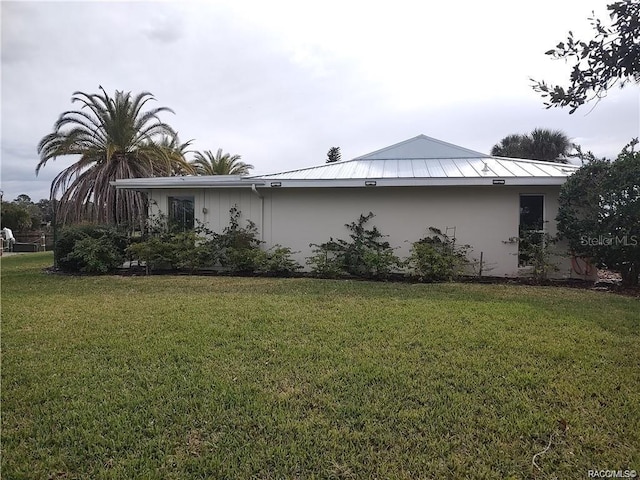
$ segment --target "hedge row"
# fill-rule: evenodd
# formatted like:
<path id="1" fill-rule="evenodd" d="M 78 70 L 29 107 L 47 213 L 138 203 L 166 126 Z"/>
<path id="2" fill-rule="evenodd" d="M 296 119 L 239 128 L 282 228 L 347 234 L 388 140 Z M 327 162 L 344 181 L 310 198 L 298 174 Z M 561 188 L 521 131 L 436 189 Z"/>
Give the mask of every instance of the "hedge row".
<path id="1" fill-rule="evenodd" d="M 213 269 L 223 272 L 243 274 L 266 274 L 287 276 L 304 268 L 292 258 L 293 253 L 290 248 L 278 245 L 266 250 L 262 249 L 256 225 L 248 219 L 243 227 L 240 222 L 240 211 L 235 207 L 230 210 L 230 224 L 220 233 L 211 232 L 203 224 L 187 232 L 171 230 L 165 218 L 154 218 L 144 237 L 131 237 L 114 227 L 89 225 L 68 227 L 62 231 L 55 248 L 59 268 L 66 272 L 107 273 L 120 268 L 125 261 L 133 261 L 145 266 L 147 272 L 170 270 L 193 272 L 205 269 Z M 468 246 L 456 246 L 454 239 L 431 227 L 429 235 L 413 243 L 410 256 L 404 260 L 398 257 L 383 234 L 375 227 L 367 226 L 374 215 L 370 213 L 345 226 L 350 234 L 348 240 L 330 238 L 326 243 L 310 245 L 313 254 L 305 259 L 313 274 L 320 277 L 353 277 L 377 279 L 386 278 L 394 274 L 409 274 L 425 281 L 451 280 L 461 275 L 470 262 L 467 257 Z"/>

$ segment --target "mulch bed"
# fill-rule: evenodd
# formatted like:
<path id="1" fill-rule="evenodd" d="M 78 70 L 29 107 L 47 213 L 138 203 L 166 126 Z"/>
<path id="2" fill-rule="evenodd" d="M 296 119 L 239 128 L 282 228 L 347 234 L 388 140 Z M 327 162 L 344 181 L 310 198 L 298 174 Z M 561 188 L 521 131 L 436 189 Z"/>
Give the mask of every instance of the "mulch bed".
<path id="1" fill-rule="evenodd" d="M 606 292 L 633 297 L 640 298 L 640 286 L 632 287 L 625 287 L 621 285 L 620 275 L 614 272 L 603 270 L 599 272 L 598 279 L 594 282 L 577 279 L 549 279 L 541 282 L 529 277 L 512 278 L 508 277 L 475 276 L 463 277 L 456 281 L 463 283 L 519 285 L 564 287 Z M 175 270 L 152 271 L 150 275 L 175 275 L 186 276 L 190 275 L 207 276 L 224 276 L 263 277 L 272 278 L 276 277 L 303 278 L 318 278 L 309 273 L 299 272 L 285 275 L 227 272 L 216 270 L 200 270 L 193 273 Z M 413 283 L 426 283 L 417 278 L 396 274 L 383 279 L 372 279 L 353 277 L 347 278 L 340 278 L 357 281 L 375 281 Z M 130 266 L 119 270 L 116 275 L 125 276 L 143 276 L 147 274 L 145 268 L 140 266 Z M 64 275 L 91 276 L 90 274 L 64 272 L 50 267 L 43 270 L 47 273 Z"/>

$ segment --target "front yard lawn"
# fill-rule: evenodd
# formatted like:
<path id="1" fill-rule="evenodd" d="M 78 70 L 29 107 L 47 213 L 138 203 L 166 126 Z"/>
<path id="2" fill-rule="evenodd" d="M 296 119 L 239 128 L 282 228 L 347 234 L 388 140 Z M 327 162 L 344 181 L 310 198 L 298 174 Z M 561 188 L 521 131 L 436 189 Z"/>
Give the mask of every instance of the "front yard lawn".
<path id="1" fill-rule="evenodd" d="M 464 284 L 404 284 L 303 279 L 167 276 L 137 277 L 91 277 L 50 275 L 41 270 L 52 262 L 49 253 L 2 258 L 2 476 L 9 479 L 377 478 L 587 478 L 588 470 L 640 470 L 640 301 L 630 297 L 567 288 Z"/>

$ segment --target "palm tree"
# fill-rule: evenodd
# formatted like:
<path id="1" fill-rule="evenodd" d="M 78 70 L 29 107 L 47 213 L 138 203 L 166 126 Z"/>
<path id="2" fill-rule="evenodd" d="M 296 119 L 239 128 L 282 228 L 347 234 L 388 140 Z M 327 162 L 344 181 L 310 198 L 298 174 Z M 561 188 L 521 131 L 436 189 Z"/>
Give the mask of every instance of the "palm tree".
<path id="1" fill-rule="evenodd" d="M 530 135 L 532 142 L 532 158 L 541 160 L 559 163 L 567 163 L 567 157 L 573 148 L 573 144 L 566 134 L 559 130 L 554 130 L 535 128 Z"/>
<path id="2" fill-rule="evenodd" d="M 219 149 L 215 155 L 210 151 L 196 152 L 194 159 L 190 164 L 195 168 L 197 175 L 245 175 L 249 174 L 249 170 L 254 169 L 253 165 L 247 164 L 240 161 L 241 155 L 231 155 L 228 153 L 223 154 L 221 149 Z"/>
<path id="3" fill-rule="evenodd" d="M 132 97 L 130 92 L 116 91 L 113 98 L 100 86 L 101 94 L 90 94 L 78 91 L 73 94 L 71 103 L 80 102 L 82 109 L 63 112 L 55 124 L 53 132 L 43 137 L 38 146 L 40 160 L 36 168 L 36 174 L 50 161 L 60 156 L 74 155 L 79 157 L 77 161 L 57 175 L 52 182 L 50 191 L 52 200 L 60 195 L 56 214 L 60 223 L 75 222 L 87 219 L 101 223 L 125 223 L 132 226 L 143 222 L 147 211 L 146 196 L 140 192 L 116 190 L 110 183 L 117 179 L 174 175 L 176 173 L 193 173 L 193 168 L 171 142 L 161 143 L 166 136 L 177 143 L 176 134 L 170 126 L 159 119 L 158 114 L 165 111 L 173 113 L 168 107 L 159 107 L 142 112 L 144 105 L 155 97 L 147 91 Z"/>
<path id="4" fill-rule="evenodd" d="M 177 176 L 193 174 L 196 172 L 190 163 L 186 162 L 186 169 L 182 162 L 185 162 L 186 154 L 192 152 L 188 149 L 193 141 L 192 139 L 182 144 L 177 133 L 173 136 L 163 136 L 160 141 L 154 142 L 164 148 L 180 162 L 176 163 L 173 174 Z"/>
<path id="5" fill-rule="evenodd" d="M 491 149 L 491 155 L 498 156 L 539 160 L 558 163 L 567 163 L 567 158 L 575 146 L 570 140 L 565 133 L 559 130 L 553 130 L 537 128 L 529 134 L 512 134 L 505 137 Z"/>
<path id="6" fill-rule="evenodd" d="M 526 152 L 528 148 L 529 138 L 527 135 L 515 134 L 510 134 L 502 139 L 502 140 L 491 148 L 491 155 L 496 156 L 516 158 L 525 158 Z"/>

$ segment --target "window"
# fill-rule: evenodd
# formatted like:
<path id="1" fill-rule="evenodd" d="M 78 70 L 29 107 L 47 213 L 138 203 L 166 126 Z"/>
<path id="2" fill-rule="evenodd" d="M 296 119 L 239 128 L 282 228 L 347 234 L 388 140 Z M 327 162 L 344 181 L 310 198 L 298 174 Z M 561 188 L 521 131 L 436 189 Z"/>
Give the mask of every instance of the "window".
<path id="1" fill-rule="evenodd" d="M 172 196 L 168 198 L 168 215 L 170 228 L 181 231 L 185 231 L 193 229 L 195 224 L 195 210 L 194 206 L 195 202 L 193 196 Z"/>
<path id="2" fill-rule="evenodd" d="M 535 246 L 541 246 L 543 242 L 544 208 L 544 195 L 520 195 L 519 243 L 518 254 L 518 263 L 519 267 L 529 266 L 530 262 L 530 253 Z"/>

